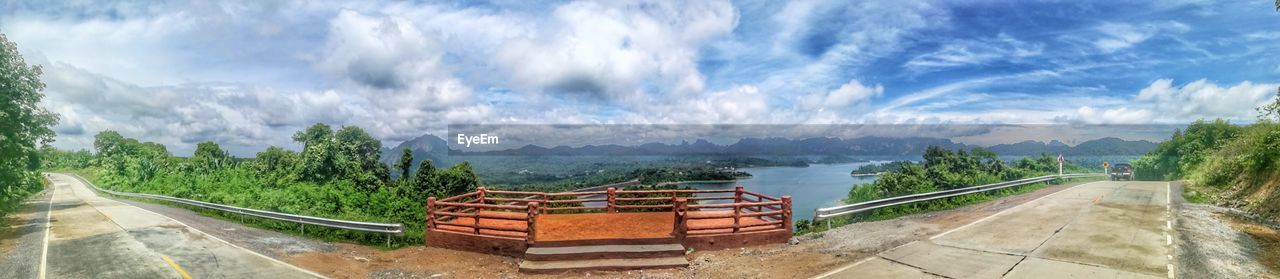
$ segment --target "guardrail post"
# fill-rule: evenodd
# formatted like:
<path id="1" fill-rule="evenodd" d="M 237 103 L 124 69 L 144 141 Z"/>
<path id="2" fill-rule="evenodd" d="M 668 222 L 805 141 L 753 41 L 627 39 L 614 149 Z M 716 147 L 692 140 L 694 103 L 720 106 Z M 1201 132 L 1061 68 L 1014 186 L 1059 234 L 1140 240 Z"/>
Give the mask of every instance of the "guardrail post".
<path id="1" fill-rule="evenodd" d="M 785 195 L 781 197 L 782 204 L 783 218 L 783 224 L 785 228 L 788 232 L 793 233 L 792 208 L 792 197 L 789 195 Z"/>
<path id="2" fill-rule="evenodd" d="M 484 204 L 485 202 L 485 197 L 486 191 L 485 187 L 478 187 L 477 190 L 478 191 L 477 198 L 477 203 Z"/>
<path id="3" fill-rule="evenodd" d="M 674 221 L 673 236 L 683 241 L 687 232 L 687 227 L 686 223 L 688 209 L 687 206 L 687 198 L 679 197 L 674 199 L 673 203 Z"/>
<path id="4" fill-rule="evenodd" d="M 616 189 L 613 187 L 608 187 L 607 190 L 607 208 L 606 212 L 613 213 L 618 212 L 615 206 L 616 200 Z"/>
<path id="5" fill-rule="evenodd" d="M 735 186 L 734 203 L 740 203 L 742 202 L 742 198 L 744 187 L 739 185 L 740 186 Z"/>
<path id="6" fill-rule="evenodd" d="M 535 243 L 536 229 L 536 219 L 538 214 L 539 204 L 538 202 L 529 202 L 527 210 L 527 233 L 526 240 L 527 244 L 531 246 Z"/>

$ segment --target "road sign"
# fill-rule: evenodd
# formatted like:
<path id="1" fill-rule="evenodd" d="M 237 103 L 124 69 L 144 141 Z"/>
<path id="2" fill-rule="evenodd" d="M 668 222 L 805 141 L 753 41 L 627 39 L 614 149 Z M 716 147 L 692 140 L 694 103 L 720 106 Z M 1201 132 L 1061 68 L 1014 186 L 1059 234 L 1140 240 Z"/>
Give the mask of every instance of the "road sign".
<path id="1" fill-rule="evenodd" d="M 1059 166 L 1059 175 L 1062 175 L 1063 173 L 1063 165 L 1065 160 L 1062 154 L 1059 154 L 1057 158 L 1057 159 Z"/>

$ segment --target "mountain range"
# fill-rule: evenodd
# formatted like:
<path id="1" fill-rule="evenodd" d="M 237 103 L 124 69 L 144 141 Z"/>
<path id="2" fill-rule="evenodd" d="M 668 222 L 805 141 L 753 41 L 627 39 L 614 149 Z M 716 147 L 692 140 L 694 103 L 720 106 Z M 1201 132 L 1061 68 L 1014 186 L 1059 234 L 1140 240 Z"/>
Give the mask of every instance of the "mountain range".
<path id="1" fill-rule="evenodd" d="M 971 148 L 979 146 L 953 142 L 948 139 L 921 137 L 898 138 L 880 137 L 865 137 L 849 139 L 822 137 L 795 139 L 774 137 L 770 138 L 743 138 L 732 144 L 720 145 L 701 139 L 691 142 L 683 141 L 678 144 L 650 143 L 633 146 L 613 145 L 588 145 L 579 147 L 557 146 L 549 148 L 535 145 L 527 145 L 514 149 L 480 152 L 454 152 L 459 155 L 577 156 L 583 155 L 600 156 L 689 155 L 765 156 L 842 155 L 849 156 L 894 156 L 922 154 L 927 147 L 934 145 L 949 149 Z M 1156 143 L 1144 140 L 1132 141 L 1111 137 L 1085 141 L 1073 147 L 1056 140 L 1047 143 L 1029 140 L 1011 144 L 997 144 L 986 148 L 1001 155 L 1032 155 L 1041 153 L 1075 155 L 1142 155 L 1155 148 Z M 433 135 L 427 134 L 402 143 L 392 148 L 383 148 L 382 160 L 392 165 L 399 160 L 405 148 L 411 149 L 416 163 L 423 159 L 430 159 L 440 166 L 451 164 L 447 141 Z"/>

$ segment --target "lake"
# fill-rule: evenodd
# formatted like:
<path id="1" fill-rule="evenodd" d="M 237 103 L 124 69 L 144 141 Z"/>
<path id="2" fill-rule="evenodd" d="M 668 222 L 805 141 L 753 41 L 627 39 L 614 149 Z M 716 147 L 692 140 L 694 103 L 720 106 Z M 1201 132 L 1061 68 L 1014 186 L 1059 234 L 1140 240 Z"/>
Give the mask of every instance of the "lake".
<path id="1" fill-rule="evenodd" d="M 841 200 L 847 196 L 850 189 L 856 184 L 870 183 L 875 180 L 878 176 L 851 177 L 850 172 L 861 165 L 884 162 L 882 161 L 839 164 L 815 164 L 808 167 L 777 167 L 743 168 L 737 170 L 748 172 L 754 176 L 731 183 L 688 183 L 682 184 L 697 189 L 732 189 L 738 184 L 748 190 L 776 197 L 791 195 L 793 202 L 793 220 L 813 219 L 814 209 L 839 205 Z"/>

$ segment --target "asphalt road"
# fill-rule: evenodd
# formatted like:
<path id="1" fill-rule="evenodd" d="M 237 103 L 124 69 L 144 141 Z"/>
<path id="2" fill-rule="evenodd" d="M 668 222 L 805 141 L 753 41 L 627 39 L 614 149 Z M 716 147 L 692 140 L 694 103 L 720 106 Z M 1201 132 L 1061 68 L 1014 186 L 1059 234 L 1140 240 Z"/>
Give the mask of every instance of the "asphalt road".
<path id="1" fill-rule="evenodd" d="M 1 265 L 0 278 L 315 278 L 314 274 L 224 242 L 167 217 L 137 207 L 99 196 L 76 179 L 61 174 L 52 174 L 53 188 L 31 202 L 46 202 L 41 206 L 28 206 L 9 223 L 20 224 L 14 236 L 1 236 L 0 257 L 6 259 Z"/>
<path id="2" fill-rule="evenodd" d="M 1105 181 L 1084 184 L 1049 195 L 922 241 L 912 242 L 824 274 L 820 278 L 1173 278 L 1172 265 L 1169 208 L 1169 184 L 1165 182 L 1150 182 Z"/>

